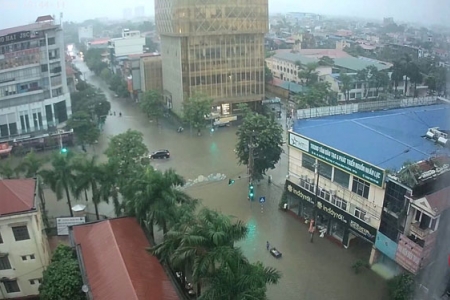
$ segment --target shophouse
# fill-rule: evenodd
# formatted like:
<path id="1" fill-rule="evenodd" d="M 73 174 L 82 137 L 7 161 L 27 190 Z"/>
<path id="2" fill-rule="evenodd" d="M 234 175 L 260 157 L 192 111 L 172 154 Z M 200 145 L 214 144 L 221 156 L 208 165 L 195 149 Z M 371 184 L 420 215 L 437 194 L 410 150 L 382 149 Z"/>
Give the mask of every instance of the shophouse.
<path id="1" fill-rule="evenodd" d="M 351 246 L 354 239 L 364 241 L 372 246 L 370 262 L 374 262 L 382 246 L 378 246 L 378 231 L 388 205 L 385 200 L 393 176 L 385 174 L 400 174 L 408 162 L 416 162 L 433 159 L 438 150 L 446 156 L 449 152 L 443 143 L 436 143 L 425 137 L 430 127 L 449 128 L 450 105 L 435 105 L 432 106 L 334 116 L 316 119 L 298 120 L 289 133 L 289 165 L 286 189 L 289 209 L 307 222 L 316 214 L 316 222 L 318 230 L 323 236 L 328 236 L 340 242 L 345 247 Z M 423 217 L 427 226 L 438 226 L 428 220 L 436 218 L 436 211 L 430 215 L 421 210 L 427 217 L 413 215 L 414 211 L 410 209 L 408 213 L 409 219 L 420 223 Z M 417 198 L 406 192 L 411 207 L 426 206 L 422 201 L 423 193 L 417 193 Z M 404 239 L 402 235 L 388 234 L 395 243 Z M 414 231 L 416 227 L 408 226 L 404 234 L 408 237 L 410 228 Z"/>

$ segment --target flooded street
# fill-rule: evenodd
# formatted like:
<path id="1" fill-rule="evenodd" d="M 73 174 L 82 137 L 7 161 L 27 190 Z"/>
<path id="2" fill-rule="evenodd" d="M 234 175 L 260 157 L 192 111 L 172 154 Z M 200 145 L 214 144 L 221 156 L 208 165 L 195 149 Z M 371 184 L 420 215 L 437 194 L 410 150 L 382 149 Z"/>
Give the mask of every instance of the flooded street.
<path id="1" fill-rule="evenodd" d="M 130 128 L 143 132 L 145 142 L 150 151 L 167 148 L 171 154 L 170 160 L 158 160 L 153 162 L 154 167 L 161 170 L 173 168 L 188 180 L 194 180 L 201 175 L 206 176 L 218 173 L 228 176 L 225 180 L 213 182 L 203 182 L 185 189 L 189 194 L 202 200 L 203 205 L 237 217 L 246 222 L 249 228 L 249 235 L 240 245 L 251 261 L 259 260 L 268 266 L 274 267 L 281 271 L 283 276 L 278 285 L 269 287 L 268 295 L 270 299 L 277 300 L 301 299 L 306 300 L 351 300 L 355 299 L 374 300 L 386 299 L 384 281 L 367 268 L 356 276 L 351 267 L 358 258 L 363 257 L 367 260 L 370 250 L 366 248 L 362 256 L 358 252 L 358 248 L 346 250 L 323 238 L 316 237 L 314 243 L 310 243 L 306 225 L 289 214 L 278 209 L 278 205 L 286 175 L 287 157 L 284 153 L 277 169 L 271 171 L 274 183 L 270 185 L 266 180 L 255 186 L 256 197 L 265 196 L 267 201 L 262 205 L 258 201 L 252 202 L 247 201 L 248 179 L 237 179 L 241 175 L 245 176 L 246 167 L 238 165 L 234 150 L 236 142 L 236 127 L 220 128 L 211 134 L 207 128 L 203 132 L 203 136 L 191 135 L 188 128 L 182 133 L 176 133 L 177 124 L 171 124 L 163 119 L 159 127 L 147 119 L 135 103 L 116 98 L 106 85 L 97 78 L 93 77 L 82 61 L 74 63 L 86 77 L 89 82 L 103 89 L 112 105 L 112 111 L 121 112 L 123 116 L 108 116 L 103 134 L 94 152 L 99 155 L 101 160 L 105 159 L 103 153 L 107 145 L 109 136 L 124 132 Z M 277 260 L 270 255 L 266 249 L 266 240 L 283 252 L 283 257 Z M 101 214 L 113 216 L 113 207 L 102 203 L 100 207 Z M 65 213 L 69 212 L 64 200 L 57 204 Z M 233 185 L 228 186 L 228 177 L 236 180 Z"/>

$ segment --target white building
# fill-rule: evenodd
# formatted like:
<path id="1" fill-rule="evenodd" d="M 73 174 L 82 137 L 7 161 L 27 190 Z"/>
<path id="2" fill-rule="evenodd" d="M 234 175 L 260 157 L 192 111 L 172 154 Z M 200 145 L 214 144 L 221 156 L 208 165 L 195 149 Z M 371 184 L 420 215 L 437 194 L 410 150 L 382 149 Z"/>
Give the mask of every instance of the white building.
<path id="1" fill-rule="evenodd" d="M 79 43 L 82 43 L 84 41 L 88 40 L 93 39 L 94 35 L 93 26 L 91 25 L 87 26 L 81 27 L 78 28 L 78 37 Z"/>
<path id="2" fill-rule="evenodd" d="M 42 279 L 42 274 L 44 270 L 49 263 L 50 257 L 50 251 L 47 239 L 45 235 L 39 206 L 36 194 L 36 185 L 37 183 L 35 179 L 12 179 L 12 180 L 0 180 L 0 285 L 0 299 L 7 299 L 31 296 L 37 296 L 39 293 L 38 289 Z"/>
<path id="3" fill-rule="evenodd" d="M 119 57 L 137 54 L 141 54 L 144 52 L 145 38 L 146 37 L 142 37 L 140 31 L 132 31 L 128 29 L 122 29 L 122 38 L 114 38 L 109 41 L 109 47 L 113 52 L 113 54 L 116 58 Z"/>
<path id="4" fill-rule="evenodd" d="M 71 105 L 70 94 L 68 89 L 65 69 L 65 53 L 62 28 L 54 23 L 53 18 L 48 15 L 37 19 L 35 23 L 17 27 L 0 30 L 0 140 L 8 141 L 22 135 L 53 128 L 66 121 L 71 114 Z"/>

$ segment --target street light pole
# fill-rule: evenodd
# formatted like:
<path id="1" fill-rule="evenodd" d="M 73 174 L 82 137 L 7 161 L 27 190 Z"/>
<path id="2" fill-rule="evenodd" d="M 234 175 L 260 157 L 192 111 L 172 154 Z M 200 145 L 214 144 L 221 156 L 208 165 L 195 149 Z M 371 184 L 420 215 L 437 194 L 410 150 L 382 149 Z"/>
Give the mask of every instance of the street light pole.
<path id="1" fill-rule="evenodd" d="M 254 135 L 254 131 L 253 129 L 250 135 L 250 140 L 248 145 L 249 149 L 248 166 L 249 183 L 251 184 L 253 181 L 254 155 L 254 148 L 253 141 Z"/>
<path id="2" fill-rule="evenodd" d="M 309 228 L 310 234 L 310 241 L 312 244 L 314 235 L 316 229 L 317 211 L 317 207 L 319 192 L 319 188 L 320 168 L 320 164 L 318 160 L 317 161 L 315 165 L 316 177 L 315 191 L 314 198 L 314 205 L 312 214 L 313 214 L 311 219 L 310 222 L 310 230 Z"/>

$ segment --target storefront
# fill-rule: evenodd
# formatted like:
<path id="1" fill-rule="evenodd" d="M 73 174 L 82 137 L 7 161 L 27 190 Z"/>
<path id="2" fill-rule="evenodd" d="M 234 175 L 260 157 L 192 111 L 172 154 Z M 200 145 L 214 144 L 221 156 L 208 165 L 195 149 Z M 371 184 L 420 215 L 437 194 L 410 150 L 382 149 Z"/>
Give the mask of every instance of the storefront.
<path id="1" fill-rule="evenodd" d="M 330 236 L 337 240 L 341 241 L 344 246 L 348 246 L 350 234 L 363 239 L 374 244 L 377 230 L 366 223 L 349 214 L 340 208 L 333 205 L 324 199 L 317 197 L 316 209 L 317 217 L 316 221 L 318 233 Z M 315 201 L 315 195 L 311 190 L 300 186 L 286 179 L 286 188 L 288 204 L 289 209 L 305 220 L 309 220 L 313 215 L 313 209 Z"/>

